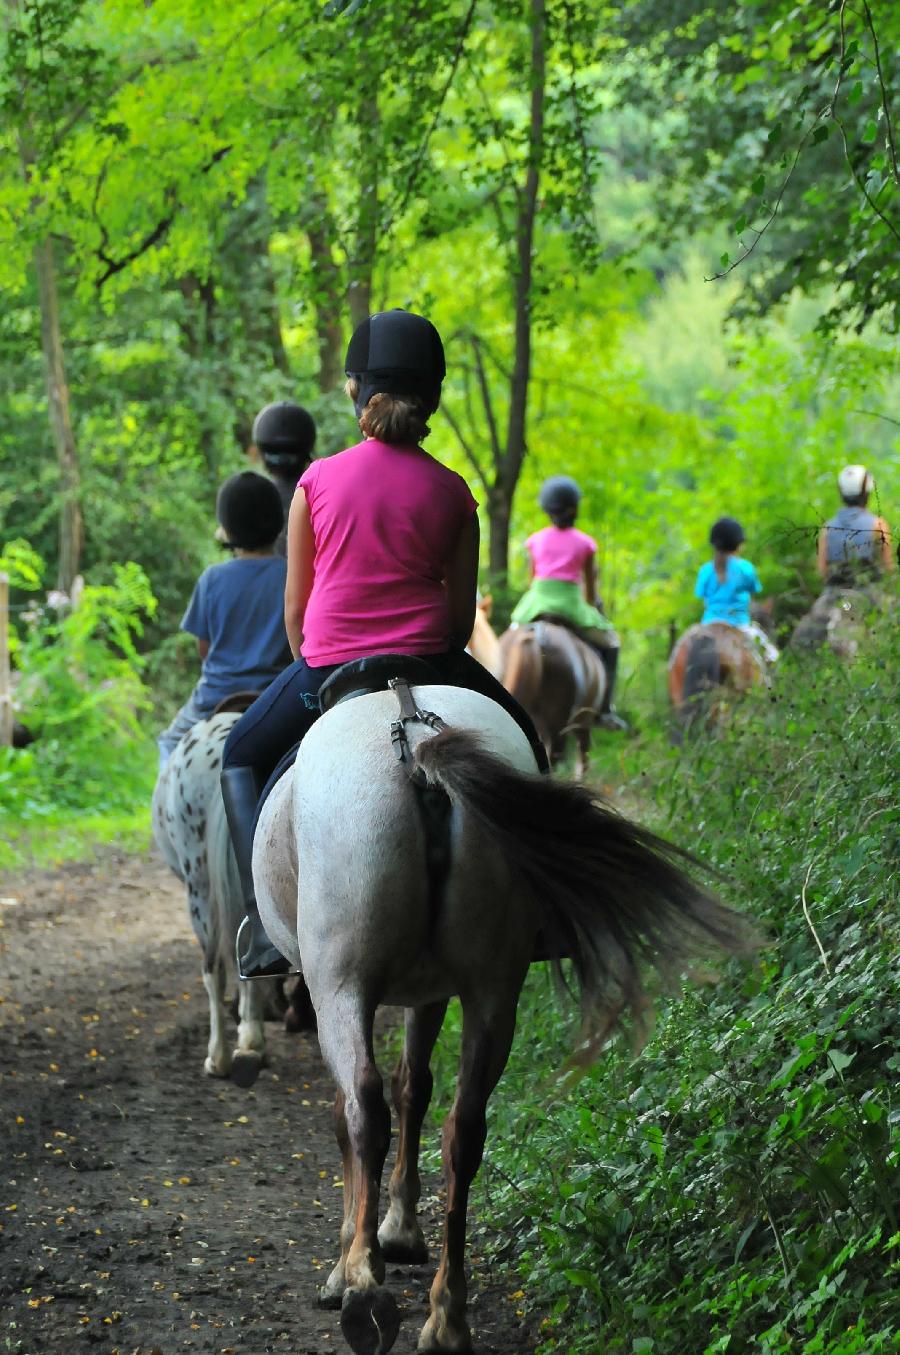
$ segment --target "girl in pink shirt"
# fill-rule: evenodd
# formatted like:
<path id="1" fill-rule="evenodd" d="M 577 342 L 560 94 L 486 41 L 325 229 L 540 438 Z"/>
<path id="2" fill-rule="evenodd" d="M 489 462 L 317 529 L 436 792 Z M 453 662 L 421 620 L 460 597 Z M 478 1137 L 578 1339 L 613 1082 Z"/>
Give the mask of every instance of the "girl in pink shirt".
<path id="1" fill-rule="evenodd" d="M 513 624 L 526 624 L 542 616 L 570 626 L 599 653 L 607 676 L 606 691 L 599 722 L 607 728 L 624 729 L 626 724 L 611 709 L 619 649 L 619 636 L 599 607 L 597 598 L 596 541 L 574 526 L 582 492 L 576 482 L 568 476 L 553 476 L 542 485 L 539 499 L 540 505 L 551 519 L 551 525 L 532 534 L 525 542 L 530 558 L 531 584 L 512 613 Z"/>
<path id="2" fill-rule="evenodd" d="M 353 398 L 364 441 L 332 457 L 314 461 L 300 479 L 289 514 L 285 625 L 295 661 L 232 728 L 223 753 L 222 791 L 245 896 L 249 938 L 239 937 L 239 975 L 248 978 L 286 972 L 288 964 L 267 938 L 258 917 L 250 867 L 255 818 L 270 781 L 283 770 L 284 755 L 298 743 L 319 714 L 318 690 L 339 665 L 354 659 L 388 653 L 423 656 L 441 681 L 481 691 L 507 709 L 525 730 L 543 768 L 547 759 L 530 719 L 494 677 L 464 651 L 474 619 L 479 541 L 477 504 L 463 479 L 430 456 L 419 444 L 428 435 L 427 419 L 437 409 L 446 365 L 438 331 L 424 318 L 398 309 L 374 315 L 355 331 L 346 354 L 347 393 Z"/>

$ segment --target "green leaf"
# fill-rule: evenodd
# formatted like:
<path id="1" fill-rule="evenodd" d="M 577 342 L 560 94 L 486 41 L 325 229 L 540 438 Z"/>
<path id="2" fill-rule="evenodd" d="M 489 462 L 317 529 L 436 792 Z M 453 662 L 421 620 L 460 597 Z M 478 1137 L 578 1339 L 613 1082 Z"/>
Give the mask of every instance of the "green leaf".
<path id="1" fill-rule="evenodd" d="M 849 1066 L 853 1061 L 855 1055 L 846 1053 L 832 1048 L 833 1049 L 829 1049 L 827 1057 L 836 1071 L 841 1072 Z"/>
<path id="2" fill-rule="evenodd" d="M 765 188 L 765 175 L 759 172 L 752 182 L 750 190 L 754 195 L 761 195 Z"/>
<path id="3" fill-rule="evenodd" d="M 812 134 L 812 144 L 818 144 L 826 140 L 829 134 L 829 128 L 825 125 L 819 125 Z"/>
<path id="4" fill-rule="evenodd" d="M 862 97 L 863 88 L 861 81 L 856 81 L 851 90 L 848 96 L 848 102 L 853 105 L 857 104 Z"/>
<path id="5" fill-rule="evenodd" d="M 862 134 L 862 141 L 866 144 L 870 144 L 875 141 L 878 134 L 878 130 L 877 125 L 874 119 L 869 119 Z"/>

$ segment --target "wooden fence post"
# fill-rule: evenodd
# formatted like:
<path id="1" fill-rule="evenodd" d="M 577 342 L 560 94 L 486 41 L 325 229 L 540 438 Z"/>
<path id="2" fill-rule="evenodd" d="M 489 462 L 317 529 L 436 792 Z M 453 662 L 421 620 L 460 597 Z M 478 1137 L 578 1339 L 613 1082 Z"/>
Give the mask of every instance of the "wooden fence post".
<path id="1" fill-rule="evenodd" d="M 0 746 L 12 746 L 13 719 L 8 637 L 9 633 L 9 582 L 7 574 L 0 572 Z"/>

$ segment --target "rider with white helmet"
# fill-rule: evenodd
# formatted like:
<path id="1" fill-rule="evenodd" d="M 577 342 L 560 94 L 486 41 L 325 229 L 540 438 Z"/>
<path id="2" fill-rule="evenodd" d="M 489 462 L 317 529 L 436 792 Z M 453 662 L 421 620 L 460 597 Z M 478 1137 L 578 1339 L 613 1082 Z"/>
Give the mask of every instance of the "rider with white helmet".
<path id="1" fill-rule="evenodd" d="M 862 577 L 873 577 L 894 567 L 889 528 L 885 520 L 869 511 L 868 500 L 875 487 L 873 476 L 863 464 L 852 464 L 843 468 L 837 479 L 838 489 L 844 505 L 824 526 L 819 535 L 817 561 L 818 571 L 830 586 L 851 586 Z"/>

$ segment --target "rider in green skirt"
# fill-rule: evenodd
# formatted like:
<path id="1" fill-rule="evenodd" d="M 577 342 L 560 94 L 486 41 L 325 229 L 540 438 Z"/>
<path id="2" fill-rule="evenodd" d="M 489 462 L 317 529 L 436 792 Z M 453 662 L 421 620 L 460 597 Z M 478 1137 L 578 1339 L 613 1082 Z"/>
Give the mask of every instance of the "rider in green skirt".
<path id="1" fill-rule="evenodd" d="M 568 476 L 554 476 L 546 481 L 540 491 L 539 502 L 552 524 L 531 535 L 526 542 L 531 568 L 531 584 L 512 613 L 513 624 L 526 624 L 541 617 L 560 621 L 569 626 L 598 653 L 606 673 L 606 692 L 599 722 L 608 729 L 626 729 L 626 723 L 611 710 L 620 643 L 617 633 L 598 605 L 597 590 L 597 542 L 574 526 L 582 492 L 576 482 Z"/>

